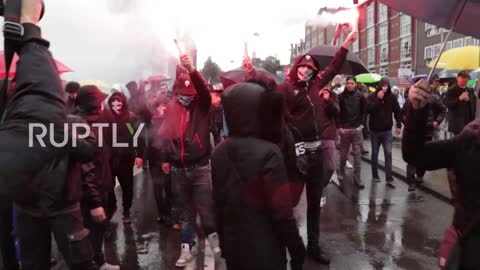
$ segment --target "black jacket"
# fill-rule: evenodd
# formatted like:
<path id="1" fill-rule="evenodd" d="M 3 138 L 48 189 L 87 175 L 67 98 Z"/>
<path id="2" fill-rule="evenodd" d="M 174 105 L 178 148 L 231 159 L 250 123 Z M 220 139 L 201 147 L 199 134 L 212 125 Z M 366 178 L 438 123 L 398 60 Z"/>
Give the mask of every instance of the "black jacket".
<path id="1" fill-rule="evenodd" d="M 160 148 L 163 152 L 161 160 L 172 163 L 175 167 L 181 167 L 202 164 L 207 164 L 211 154 L 210 133 L 210 115 L 211 97 L 206 82 L 203 77 L 197 70 L 190 74 L 192 83 L 197 91 L 197 95 L 188 108 L 185 108 L 179 104 L 178 99 L 174 98 L 167 106 L 165 114 L 165 118 L 159 131 L 159 135 L 162 142 Z"/>
<path id="2" fill-rule="evenodd" d="M 137 146 L 134 146 L 134 136 L 138 130 L 140 125 L 140 121 L 134 113 L 129 111 L 127 99 L 123 93 L 119 92 L 115 92 L 108 100 L 108 104 L 112 114 L 113 119 L 113 123 L 116 124 L 116 131 L 117 143 L 128 143 L 128 147 L 116 147 L 112 148 L 112 156 L 117 157 L 126 156 L 143 158 L 144 144 L 143 129 L 138 137 Z M 120 99 L 123 104 L 122 110 L 119 115 L 113 110 L 111 106 L 114 99 Z"/>
<path id="3" fill-rule="evenodd" d="M 359 127 L 364 124 L 366 113 L 367 106 L 365 97 L 359 90 L 355 90 L 351 92 L 345 90 L 339 95 L 338 100 L 340 108 L 340 113 L 338 117 L 338 127 L 346 129 L 355 129 Z"/>
<path id="4" fill-rule="evenodd" d="M 212 159 L 212 174 L 213 192 L 223 255 L 226 259 L 228 269 L 237 270 L 279 270 L 286 269 L 286 259 L 285 246 L 289 251 L 298 270 L 302 266 L 305 253 L 304 246 L 299 234 L 293 215 L 287 174 L 281 152 L 277 145 L 264 140 L 258 139 L 260 126 L 258 114 L 259 100 L 262 94 L 260 87 L 256 87 L 251 83 L 237 85 L 226 91 L 222 97 L 222 102 L 230 132 L 230 137 L 216 147 Z"/>
<path id="5" fill-rule="evenodd" d="M 445 118 L 447 111 L 446 107 L 443 102 L 439 95 L 432 94 L 432 100 L 429 107 L 428 116 L 426 126 L 426 134 L 427 138 L 430 138 L 434 136 L 434 131 L 433 122 L 437 122 L 440 125 L 445 119 Z M 406 120 L 405 118 L 407 106 L 405 106 L 406 104 L 410 103 L 410 99 L 407 99 L 405 104 L 402 111 L 403 118 L 403 122 L 404 124 Z"/>
<path id="6" fill-rule="evenodd" d="M 457 84 L 447 90 L 444 100 L 445 104 L 448 109 L 448 131 L 458 135 L 463 129 L 466 125 L 475 119 L 476 109 L 476 97 L 473 89 L 469 88 L 462 89 Z M 470 92 L 469 93 L 470 101 L 460 101 L 459 98 L 461 94 L 466 91 Z"/>
<path id="7" fill-rule="evenodd" d="M 64 210 L 79 202 L 81 194 L 81 181 L 74 180 L 79 178 L 80 171 L 74 169 L 76 162 L 87 162 L 93 159 L 95 154 L 95 143 L 89 138 L 78 141 L 78 147 L 73 148 L 71 139 L 67 140 L 66 146 L 62 147 L 54 146 L 48 139 L 52 134 L 56 142 L 62 142 L 64 138 L 64 125 L 67 121 L 63 89 L 51 55 L 48 49 L 49 43 L 40 38 L 40 28 L 31 24 L 24 24 L 26 36 L 30 36 L 29 40 L 22 42 L 17 51 L 20 59 L 17 64 L 16 77 L 16 88 L 7 107 L 4 121 L 0 126 L 0 187 L 0 196 L 9 200 L 15 200 L 19 208 L 46 213 Z M 29 123 L 42 123 L 48 127 L 50 123 L 54 124 L 53 134 L 48 130 L 42 146 L 36 139 L 29 146 Z"/>
<path id="8" fill-rule="evenodd" d="M 323 98 L 319 96 L 319 91 L 325 86 L 337 75 L 345 60 L 348 50 L 342 47 L 338 52 L 328 67 L 321 72 L 314 72 L 312 79 L 308 82 L 302 82 L 298 80 L 297 71 L 299 64 L 303 61 L 306 56 L 302 56 L 296 59 L 291 71 L 290 80 L 280 85 L 279 90 L 285 97 L 289 113 L 294 126 L 299 130 L 306 141 L 313 141 L 321 139 L 323 129 L 322 122 L 318 114 L 321 109 L 320 103 Z M 321 69 L 313 58 L 312 58 L 317 68 Z"/>
<path id="9" fill-rule="evenodd" d="M 95 157 L 93 161 L 94 167 L 94 171 L 99 191 L 103 197 L 104 196 L 113 190 L 115 185 L 112 178 L 111 164 L 112 158 L 112 137 L 111 122 L 106 111 L 93 111 L 87 112 L 79 108 L 78 112 L 78 116 L 82 117 L 89 125 L 94 135 L 98 138 L 99 130 L 97 127 L 93 127 L 92 124 L 96 123 L 107 124 L 110 126 L 103 128 L 103 136 L 102 147 L 99 147 L 100 144 L 97 145 Z"/>
<path id="10" fill-rule="evenodd" d="M 395 119 L 397 128 L 402 128 L 401 113 L 401 109 L 396 98 L 392 93 L 390 87 L 385 94 L 383 99 L 381 101 L 377 96 L 378 92 L 383 90 L 378 90 L 370 95 L 367 100 L 367 112 L 370 116 L 369 121 L 369 127 L 371 131 L 378 132 L 388 131 L 392 129 L 393 123 L 392 114 Z"/>

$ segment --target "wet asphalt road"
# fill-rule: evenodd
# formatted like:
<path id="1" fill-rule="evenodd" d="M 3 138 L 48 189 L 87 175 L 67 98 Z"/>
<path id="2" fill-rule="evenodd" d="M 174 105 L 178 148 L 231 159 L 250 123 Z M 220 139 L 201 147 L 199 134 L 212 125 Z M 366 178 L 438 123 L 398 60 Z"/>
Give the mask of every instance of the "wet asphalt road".
<path id="1" fill-rule="evenodd" d="M 347 175 L 343 192 L 333 183 L 328 188 L 328 201 L 322 212 L 321 235 L 321 244 L 331 256 L 332 264 L 328 267 L 319 265 L 310 260 L 306 262 L 304 269 L 358 270 L 385 269 L 428 270 L 437 269 L 436 254 L 445 229 L 450 224 L 453 210 L 451 206 L 421 191 L 409 194 L 405 183 L 398 181 L 396 190 L 386 187 L 385 183 L 371 184 L 370 165 L 363 163 L 362 176 L 366 186 L 365 190 L 359 191 L 351 185 L 351 180 Z M 148 179 L 148 174 L 144 172 L 136 176 L 135 183 L 136 190 L 132 212 L 132 225 L 125 227 L 120 220 L 121 216 L 117 213 L 113 220 L 114 233 L 105 245 L 107 261 L 121 265 L 121 269 L 128 270 L 142 269 L 149 270 L 164 270 L 177 269 L 174 265 L 179 252 L 180 242 L 179 232 L 157 224 L 155 220 L 157 216 L 151 185 Z M 306 205 L 304 197 L 296 211 L 302 237 L 306 240 L 306 222 L 305 217 Z M 53 269 L 67 269 L 60 261 Z M 198 265 L 204 264 L 199 257 Z M 217 265 L 216 269 L 224 269 L 224 267 Z M 117 188 L 117 195 L 122 192 Z"/>

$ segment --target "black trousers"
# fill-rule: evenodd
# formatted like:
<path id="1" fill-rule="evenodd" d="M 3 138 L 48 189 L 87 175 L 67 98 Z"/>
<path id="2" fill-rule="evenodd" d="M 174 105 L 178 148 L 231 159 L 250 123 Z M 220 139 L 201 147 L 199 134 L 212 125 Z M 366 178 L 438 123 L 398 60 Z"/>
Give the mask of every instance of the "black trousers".
<path id="1" fill-rule="evenodd" d="M 91 217 L 89 209 L 83 208 L 82 211 L 84 222 L 85 227 L 90 231 L 89 238 L 94 254 L 93 258 L 97 266 L 101 267 L 105 262 L 105 258 L 104 254 L 103 249 L 104 236 L 106 231 L 106 221 L 101 223 L 97 223 L 93 221 L 92 217 Z"/>
<path id="2" fill-rule="evenodd" d="M 155 163 L 151 163 L 150 170 L 154 190 L 154 194 L 160 218 L 161 217 L 167 217 L 171 216 L 172 208 L 172 195 L 171 178 L 171 174 L 164 174 L 161 167 L 161 164 Z"/>
<path id="3" fill-rule="evenodd" d="M 307 149 L 307 155 L 309 163 L 309 169 L 306 178 L 307 211 L 307 229 L 308 245 L 311 246 L 319 245 L 320 223 L 320 215 L 321 209 L 320 205 L 321 197 L 323 189 L 322 179 L 323 175 L 322 157 L 322 153 L 320 148 L 312 150 Z"/>
<path id="4" fill-rule="evenodd" d="M 24 209 L 18 208 L 18 220 L 17 231 L 20 242 L 22 270 L 45 270 L 50 269 L 51 249 L 51 237 L 53 233 L 55 239 L 59 250 L 63 256 L 66 263 L 71 270 L 94 270 L 98 269 L 97 265 L 93 262 L 93 256 L 92 247 L 88 238 L 89 232 L 83 225 L 83 220 L 79 204 L 55 213 L 40 214 L 36 211 L 31 211 Z"/>
<path id="5" fill-rule="evenodd" d="M 16 257 L 15 240 L 13 234 L 13 219 L 12 204 L 8 202 L 3 202 L 2 200 L 0 207 L 0 246 L 3 263 L 5 270 L 19 270 L 19 265 Z"/>
<path id="6" fill-rule="evenodd" d="M 122 198 L 123 214 L 129 214 L 133 201 L 133 168 L 134 164 L 135 156 L 131 155 L 120 155 L 118 156 L 113 156 L 112 161 L 112 172 L 113 182 L 115 182 L 115 178 L 117 177 L 122 190 Z M 115 201 L 114 207 L 116 204 L 116 198 Z"/>

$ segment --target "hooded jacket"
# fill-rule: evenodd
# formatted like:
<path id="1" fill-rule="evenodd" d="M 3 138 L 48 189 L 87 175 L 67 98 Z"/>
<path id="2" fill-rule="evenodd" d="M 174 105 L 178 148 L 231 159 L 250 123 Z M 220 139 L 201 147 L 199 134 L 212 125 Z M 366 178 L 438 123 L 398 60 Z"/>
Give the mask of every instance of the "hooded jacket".
<path id="1" fill-rule="evenodd" d="M 240 83 L 227 90 L 222 97 L 222 101 L 229 130 L 231 135 L 216 148 L 212 158 L 212 173 L 213 193 L 222 246 L 222 252 L 227 261 L 227 269 L 273 270 L 286 269 L 285 246 L 289 250 L 295 263 L 302 265 L 305 251 L 293 216 L 287 174 L 281 152 L 277 145 L 271 142 L 261 139 L 261 128 L 263 124 L 259 119 L 259 110 L 264 89 L 258 85 L 250 83 Z"/>
<path id="2" fill-rule="evenodd" d="M 210 114 L 211 98 L 207 84 L 203 77 L 197 70 L 190 74 L 192 83 L 197 91 L 197 95 L 188 107 L 185 107 L 180 104 L 177 97 L 172 99 L 165 109 L 165 118 L 159 130 L 158 135 L 159 139 L 154 147 L 162 151 L 162 161 L 171 163 L 177 168 L 189 167 L 196 165 L 207 165 L 211 154 L 210 133 Z"/>
<path id="3" fill-rule="evenodd" d="M 380 88 L 369 96 L 367 100 L 367 112 L 369 115 L 369 127 L 371 131 L 377 132 L 390 131 L 393 126 L 392 114 L 395 119 L 397 128 L 402 128 L 401 109 L 396 98 L 392 93 L 390 83 L 389 87 L 382 100 L 380 100 L 377 96 L 380 91 L 384 91 Z M 382 85 L 382 82 L 379 84 Z"/>
<path id="4" fill-rule="evenodd" d="M 293 125 L 299 130 L 306 141 L 311 141 L 320 140 L 324 128 L 322 124 L 321 109 L 321 104 L 323 97 L 319 96 L 319 91 L 325 87 L 338 73 L 345 61 L 348 50 L 342 47 L 337 53 L 328 67 L 321 71 L 318 63 L 313 57 L 306 55 L 298 57 L 293 65 L 290 75 L 290 80 L 279 86 L 279 90 L 285 97 L 287 106 Z M 299 81 L 297 72 L 298 67 L 304 65 L 310 66 L 314 71 L 311 79 L 307 82 L 303 81 Z M 329 102 L 333 102 L 330 98 Z"/>
<path id="5" fill-rule="evenodd" d="M 134 113 L 129 110 L 127 99 L 123 93 L 119 92 L 114 92 L 108 100 L 108 104 L 111 111 L 113 117 L 113 121 L 116 125 L 116 131 L 117 143 L 127 143 L 129 147 L 118 147 L 112 148 L 112 156 L 117 156 L 143 157 L 144 143 L 142 139 L 143 138 L 142 134 L 139 135 L 138 140 L 138 146 L 134 148 L 134 136 L 139 128 L 140 122 Z M 123 105 L 121 110 L 119 114 L 114 111 L 112 107 L 112 102 L 116 99 L 120 99 Z"/>

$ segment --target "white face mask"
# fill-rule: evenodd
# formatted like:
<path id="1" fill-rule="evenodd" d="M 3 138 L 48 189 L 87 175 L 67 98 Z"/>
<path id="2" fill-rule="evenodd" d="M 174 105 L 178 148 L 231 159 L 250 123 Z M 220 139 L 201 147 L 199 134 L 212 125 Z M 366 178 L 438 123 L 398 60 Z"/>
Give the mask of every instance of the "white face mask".
<path id="1" fill-rule="evenodd" d="M 112 102 L 112 109 L 113 109 L 115 113 L 120 114 L 121 111 L 123 107 L 123 103 L 120 101 L 116 100 Z"/>
<path id="2" fill-rule="evenodd" d="M 310 80 L 311 77 L 313 73 L 313 70 L 310 68 L 306 66 L 302 66 L 297 69 L 297 76 L 300 82 L 301 81 L 306 81 Z"/>

